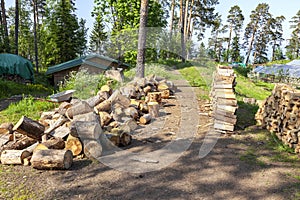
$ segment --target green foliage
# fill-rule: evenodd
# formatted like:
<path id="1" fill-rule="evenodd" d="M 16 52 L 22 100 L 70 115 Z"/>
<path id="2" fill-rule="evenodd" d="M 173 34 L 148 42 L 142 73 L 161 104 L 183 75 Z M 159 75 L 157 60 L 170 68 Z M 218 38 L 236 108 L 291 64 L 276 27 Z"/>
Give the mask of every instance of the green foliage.
<path id="1" fill-rule="evenodd" d="M 245 128 L 256 124 L 255 115 L 258 109 L 258 106 L 245 103 L 241 101 L 238 101 L 238 108 L 236 113 L 237 117 L 237 121 L 236 126 L 238 129 L 243 129 Z"/>
<path id="2" fill-rule="evenodd" d="M 238 66 L 240 67 L 234 68 L 236 73 L 245 77 L 247 77 L 247 75 L 251 70 L 251 68 L 249 67 L 242 67 Z"/>
<path id="3" fill-rule="evenodd" d="M 23 98 L 20 102 L 10 104 L 8 108 L 0 112 L 0 121 L 3 122 L 11 122 L 16 123 L 23 115 L 33 119 L 37 120 L 41 117 L 40 116 L 43 111 L 48 111 L 54 108 L 55 108 L 56 104 L 51 102 L 36 100 L 31 96 Z"/>
<path id="4" fill-rule="evenodd" d="M 171 79 L 178 79 L 178 76 L 174 75 L 171 73 L 170 72 L 171 69 L 167 66 L 162 64 L 156 63 L 146 63 L 145 66 L 145 76 L 154 75 L 161 77 L 163 77 L 170 80 Z M 125 71 L 124 75 L 127 80 L 128 81 L 129 81 L 135 78 L 136 68 L 132 68 L 132 69 Z"/>
<path id="5" fill-rule="evenodd" d="M 68 77 L 64 81 L 64 82 L 59 85 L 59 90 L 60 92 L 73 89 L 77 91 L 72 95 L 80 99 L 86 99 L 95 95 L 103 85 L 107 84 L 107 81 L 110 80 L 103 75 L 101 74 L 91 74 L 86 70 L 82 70 L 78 72 L 71 72 Z M 112 88 L 116 88 L 118 86 L 117 81 L 112 81 Z"/>
<path id="6" fill-rule="evenodd" d="M 7 98 L 8 98 L 14 95 L 27 94 L 35 95 L 39 95 L 43 94 L 44 95 L 50 94 L 54 91 L 50 88 L 48 88 L 40 84 L 30 84 L 24 85 L 26 84 L 21 84 L 11 81 L 4 80 L 0 78 L 0 99 Z"/>

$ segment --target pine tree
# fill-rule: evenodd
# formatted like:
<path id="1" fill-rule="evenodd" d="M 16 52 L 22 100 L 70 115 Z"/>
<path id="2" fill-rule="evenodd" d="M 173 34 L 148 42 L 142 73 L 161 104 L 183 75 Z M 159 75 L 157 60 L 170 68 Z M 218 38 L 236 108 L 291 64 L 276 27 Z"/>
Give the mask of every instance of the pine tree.
<path id="1" fill-rule="evenodd" d="M 283 16 L 278 16 L 280 17 L 272 18 L 270 20 L 270 42 L 272 49 L 272 61 L 277 60 L 275 59 L 279 57 L 277 56 L 275 56 L 276 50 L 280 47 L 283 40 L 283 33 L 282 24 L 285 19 L 285 17 Z"/>
<path id="2" fill-rule="evenodd" d="M 289 42 L 286 48 L 288 53 L 290 54 L 290 59 L 294 59 L 299 57 L 300 49 L 300 9 L 295 16 L 293 16 L 290 22 L 290 27 L 293 31 L 292 32 L 291 39 L 290 37 Z"/>

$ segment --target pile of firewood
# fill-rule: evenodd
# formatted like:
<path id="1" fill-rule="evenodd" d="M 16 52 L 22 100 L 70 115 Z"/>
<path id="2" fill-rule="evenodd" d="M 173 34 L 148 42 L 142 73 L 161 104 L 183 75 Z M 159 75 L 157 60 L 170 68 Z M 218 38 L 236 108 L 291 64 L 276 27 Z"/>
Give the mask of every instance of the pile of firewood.
<path id="1" fill-rule="evenodd" d="M 279 139 L 283 141 L 284 144 L 289 145 L 289 147 L 294 148 L 296 153 L 300 153 L 300 95 L 300 91 L 292 88 L 292 87 L 285 84 L 277 84 L 273 90 L 271 95 L 267 99 L 261 103 L 260 107 L 257 112 L 255 117 L 257 121 L 258 125 L 260 125 L 264 128 L 266 128 L 271 132 L 275 133 Z"/>
<path id="2" fill-rule="evenodd" d="M 210 96 L 212 104 L 212 110 L 211 114 L 214 119 L 214 126 L 215 130 L 224 133 L 228 133 L 233 131 L 237 120 L 235 113 L 237 109 L 237 102 L 236 97 L 234 92 L 235 80 L 236 76 L 233 69 L 228 66 L 218 66 L 214 74 L 211 92 L 210 91 Z"/>
<path id="3" fill-rule="evenodd" d="M 114 153 L 117 146 L 126 146 L 130 144 L 132 140 L 132 132 L 136 129 L 138 125 L 144 125 L 150 123 L 152 119 L 159 116 L 159 109 L 163 98 L 167 98 L 174 93 L 175 87 L 173 83 L 162 78 L 151 76 L 150 77 L 137 79 L 129 83 L 118 90 L 113 91 L 109 84 L 102 86 L 97 95 L 85 100 L 73 99 L 69 102 L 62 102 L 55 110 L 42 113 L 40 119 L 37 121 L 24 116 L 14 125 L 11 123 L 5 123 L 0 126 L 0 151 L 2 164 L 16 164 L 31 165 L 37 169 L 68 169 L 72 164 L 74 156 L 85 156 L 91 159 L 96 159 L 108 153 Z"/>

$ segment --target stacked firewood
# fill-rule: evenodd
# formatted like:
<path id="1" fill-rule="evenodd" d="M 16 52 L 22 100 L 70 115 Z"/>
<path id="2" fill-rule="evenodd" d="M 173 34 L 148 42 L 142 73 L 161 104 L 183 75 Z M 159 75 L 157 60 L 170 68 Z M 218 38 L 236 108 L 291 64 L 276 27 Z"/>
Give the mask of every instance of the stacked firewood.
<path id="1" fill-rule="evenodd" d="M 264 128 L 266 128 L 271 132 L 275 133 L 280 140 L 285 144 L 292 148 L 295 148 L 295 153 L 300 153 L 300 95 L 300 91 L 292 88 L 292 87 L 285 84 L 277 84 L 273 90 L 271 95 L 264 101 L 261 104 L 257 112 L 255 117 L 257 121 L 258 125 L 260 125 Z"/>
<path id="2" fill-rule="evenodd" d="M 5 123 L 0 126 L 0 151 L 2 164 L 18 164 L 31 165 L 37 169 L 68 169 L 72 164 L 74 156 L 85 156 L 91 159 L 96 159 L 103 155 L 117 151 L 117 146 L 126 146 L 130 144 L 132 140 L 132 134 L 138 125 L 144 125 L 150 123 L 152 119 L 159 116 L 159 109 L 163 98 L 167 98 L 174 93 L 175 87 L 172 82 L 166 80 L 155 76 L 151 76 L 146 78 L 140 78 L 132 81 L 118 90 L 113 91 L 109 84 L 102 86 L 97 95 L 85 100 L 73 99 L 69 102 L 63 102 L 55 110 L 42 113 L 39 120 L 34 120 L 24 116 L 14 125 L 11 123 Z"/>
<path id="3" fill-rule="evenodd" d="M 228 133 L 233 131 L 237 120 L 235 113 L 237 109 L 237 102 L 236 97 L 234 92 L 235 80 L 236 76 L 233 69 L 228 66 L 218 66 L 214 74 L 211 92 L 210 91 L 210 96 L 212 104 L 212 111 L 211 113 L 214 119 L 214 126 L 215 130 L 224 133 Z"/>

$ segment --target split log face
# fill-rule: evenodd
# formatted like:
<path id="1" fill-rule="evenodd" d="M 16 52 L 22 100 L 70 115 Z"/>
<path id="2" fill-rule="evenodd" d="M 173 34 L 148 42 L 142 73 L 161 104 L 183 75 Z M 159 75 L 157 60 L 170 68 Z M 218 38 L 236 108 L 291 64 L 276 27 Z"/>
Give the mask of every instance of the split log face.
<path id="1" fill-rule="evenodd" d="M 63 150 L 49 149 L 47 150 L 38 150 L 34 152 L 31 159 L 31 163 L 34 169 L 68 169 L 71 167 L 73 160 L 73 156 L 71 151 L 69 150 Z"/>
<path id="2" fill-rule="evenodd" d="M 74 137 L 71 135 L 69 135 L 66 142 L 65 147 L 66 150 L 68 150 L 72 151 L 73 156 L 75 156 L 79 155 L 82 151 L 83 147 L 82 148 L 82 144 L 79 138 L 75 137 Z"/>
<path id="3" fill-rule="evenodd" d="M 110 122 L 112 118 L 110 114 L 106 112 L 99 112 L 100 120 L 101 125 L 102 127 L 108 125 Z"/>
<path id="4" fill-rule="evenodd" d="M 27 136 L 37 140 L 41 141 L 42 137 L 42 136 L 44 133 L 45 127 L 37 121 L 31 119 L 24 116 L 17 122 L 18 123 L 14 126 L 13 131 L 17 131 L 22 134 L 27 135 Z"/>
<path id="5" fill-rule="evenodd" d="M 102 102 L 94 107 L 94 110 L 98 113 L 102 111 L 109 112 L 111 109 L 112 102 L 108 99 L 109 100 L 106 100 Z"/>
<path id="6" fill-rule="evenodd" d="M 29 152 L 25 150 L 6 150 L 1 153 L 1 163 L 4 164 L 17 164 L 22 165 L 23 163 L 25 158 L 30 156 L 31 155 L 30 152 Z"/>
<path id="7" fill-rule="evenodd" d="M 161 103 L 162 101 L 161 92 L 150 92 L 150 94 L 149 92 L 147 96 L 148 98 L 148 102 L 156 102 Z"/>

